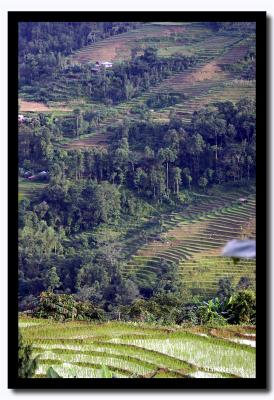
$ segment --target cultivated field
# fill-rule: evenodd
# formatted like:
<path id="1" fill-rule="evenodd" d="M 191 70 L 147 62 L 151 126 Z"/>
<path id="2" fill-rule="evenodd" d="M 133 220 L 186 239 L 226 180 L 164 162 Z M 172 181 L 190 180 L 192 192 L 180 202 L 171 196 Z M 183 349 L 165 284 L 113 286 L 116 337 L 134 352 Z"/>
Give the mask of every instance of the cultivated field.
<path id="1" fill-rule="evenodd" d="M 64 112 L 68 112 L 72 111 L 72 108 L 67 107 L 66 104 L 58 103 L 47 105 L 43 103 L 39 102 L 29 101 L 19 99 L 19 112 L 45 112 L 47 113 L 57 111 Z"/>
<path id="2" fill-rule="evenodd" d="M 114 61 L 118 62 L 131 59 L 131 49 L 135 48 L 139 48 L 139 52 L 148 45 L 153 45 L 156 43 L 159 48 L 159 36 L 162 38 L 161 43 L 161 47 L 167 47 L 167 45 L 171 46 L 175 42 L 175 38 L 180 34 L 184 34 L 185 30 L 185 25 L 175 26 L 171 25 L 167 26 L 152 24 L 147 24 L 138 29 L 114 36 L 85 47 L 75 52 L 71 57 L 71 62 L 83 63 L 101 61 Z"/>
<path id="3" fill-rule="evenodd" d="M 113 107 L 117 114 L 115 118 L 108 117 L 96 127 L 96 132 L 84 138 L 69 140 L 63 147 L 68 148 L 81 148 L 93 146 L 102 146 L 107 145 L 108 139 L 106 132 L 107 127 L 122 121 L 126 118 L 135 119 L 136 117 L 130 111 L 134 106 L 144 104 L 151 95 L 159 93 L 172 93 L 183 94 L 186 98 L 176 105 L 157 110 L 152 110 L 150 117 L 153 121 L 168 122 L 170 111 L 174 111 L 185 123 L 190 122 L 193 112 L 220 101 L 231 101 L 235 103 L 245 97 L 255 98 L 255 81 L 237 81 L 237 75 L 222 71 L 222 64 L 232 64 L 242 59 L 251 48 L 253 42 L 245 38 L 238 32 L 229 33 L 219 32 L 213 32 L 200 23 L 185 23 L 178 25 L 148 24 L 139 29 L 109 38 L 81 49 L 72 56 L 72 61 L 78 63 L 101 61 L 110 61 L 119 62 L 130 58 L 131 49 L 139 48 L 141 53 L 148 46 L 156 46 L 160 56 L 169 56 L 176 53 L 196 56 L 198 61 L 195 66 L 182 72 L 173 74 L 140 96 Z M 61 92 L 63 87 L 67 90 L 66 85 L 59 82 Z"/>
<path id="4" fill-rule="evenodd" d="M 255 378 L 255 327 L 233 326 L 212 329 L 202 327 L 184 328 L 179 326 L 163 327 L 139 323 L 131 323 L 115 322 L 101 323 L 73 322 L 61 323 L 39 319 L 23 318 L 19 323 L 24 339 L 28 342 L 33 344 L 34 355 L 39 355 L 39 366 L 34 377 L 39 378 L 44 378 L 47 370 L 51 365 L 63 378 L 89 378 L 102 377 L 102 366 L 107 366 L 116 378 L 208 378 Z"/>
<path id="5" fill-rule="evenodd" d="M 47 185 L 46 183 L 38 182 L 33 182 L 26 179 L 20 178 L 19 177 L 18 194 L 18 200 L 20 201 L 24 199 L 28 199 L 32 198 L 32 200 L 35 196 L 39 195 L 40 191 L 46 187 Z"/>
<path id="6" fill-rule="evenodd" d="M 198 196 L 196 203 L 189 206 L 182 212 L 175 212 L 162 217 L 162 233 L 155 240 L 155 235 L 148 236 L 147 243 L 139 248 L 125 267 L 124 274 L 130 276 L 136 276 L 139 282 L 144 284 L 155 279 L 159 262 L 163 260 L 169 263 L 179 264 L 179 272 L 183 283 L 195 294 L 201 294 L 214 295 L 220 278 L 226 277 L 231 279 L 232 283 L 237 284 L 242 276 L 249 278 L 250 283 L 254 288 L 256 273 L 254 260 L 242 260 L 235 266 L 230 258 L 220 258 L 222 249 L 227 242 L 233 239 L 255 238 L 255 198 L 252 192 L 241 189 L 241 190 L 225 192 L 209 196 L 205 195 Z M 244 204 L 239 204 L 238 200 L 240 196 L 245 196 L 248 201 Z"/>

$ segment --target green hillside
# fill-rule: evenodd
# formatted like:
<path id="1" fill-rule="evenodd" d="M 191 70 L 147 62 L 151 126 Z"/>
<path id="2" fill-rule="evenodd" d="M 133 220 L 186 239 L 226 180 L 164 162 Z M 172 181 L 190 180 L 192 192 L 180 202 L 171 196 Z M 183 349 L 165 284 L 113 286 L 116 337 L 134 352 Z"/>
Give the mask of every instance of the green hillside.
<path id="1" fill-rule="evenodd" d="M 19 30 L 18 200 L 19 204 L 18 257 L 18 298 L 19 326 L 24 342 L 33 348 L 19 349 L 22 356 L 21 378 L 32 377 L 31 358 L 38 356 L 34 378 L 54 377 L 57 372 L 62 378 L 183 378 L 254 378 L 256 373 L 256 258 L 248 252 L 224 257 L 223 250 L 227 243 L 254 249 L 256 237 L 256 31 L 254 22 L 98 22 L 23 22 Z"/>

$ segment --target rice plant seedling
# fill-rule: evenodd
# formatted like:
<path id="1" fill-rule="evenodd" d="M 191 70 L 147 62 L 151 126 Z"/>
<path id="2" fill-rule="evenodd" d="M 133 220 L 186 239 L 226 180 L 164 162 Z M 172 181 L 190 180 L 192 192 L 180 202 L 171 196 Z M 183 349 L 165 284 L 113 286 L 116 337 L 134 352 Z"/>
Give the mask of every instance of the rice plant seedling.
<path id="1" fill-rule="evenodd" d="M 218 372 L 231 373 L 244 378 L 250 378 L 255 377 L 255 353 L 238 348 L 234 348 L 229 346 L 212 342 L 208 343 L 204 337 L 199 340 L 188 337 L 186 340 L 182 339 L 150 340 L 134 340 L 134 344 L 141 347 L 155 350 L 189 362 L 199 367 L 205 368 L 210 367 L 214 371 Z"/>
<path id="2" fill-rule="evenodd" d="M 177 326 L 168 329 L 164 327 L 138 323 L 111 322 L 99 324 L 83 322 L 51 323 L 45 320 L 27 319 L 20 320 L 22 333 L 25 340 L 33 346 L 34 356 L 39 355 L 39 367 L 36 373 L 37 377 L 44 376 L 49 365 L 54 367 L 55 371 L 63 377 L 100 377 L 100 366 L 104 365 L 112 371 L 116 377 L 143 377 L 151 375 L 155 377 L 207 377 L 206 373 L 211 377 L 255 377 L 255 349 L 247 345 L 248 338 L 243 338 L 235 335 L 247 334 L 248 329 L 254 333 L 252 328 L 237 327 L 226 330 L 221 327 L 219 331 L 215 329 L 213 338 L 207 328 L 184 328 Z M 55 331 L 59 331 L 59 335 L 54 336 Z M 251 342 L 255 343 L 254 337 Z"/>

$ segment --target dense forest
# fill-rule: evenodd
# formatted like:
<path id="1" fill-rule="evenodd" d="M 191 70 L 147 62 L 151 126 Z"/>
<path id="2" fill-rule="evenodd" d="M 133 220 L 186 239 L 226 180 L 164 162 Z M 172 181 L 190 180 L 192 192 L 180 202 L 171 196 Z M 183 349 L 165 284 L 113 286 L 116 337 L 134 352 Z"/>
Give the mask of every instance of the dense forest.
<path id="1" fill-rule="evenodd" d="M 125 259 L 120 250 L 95 237 L 88 241 L 67 246 L 65 238 L 72 238 L 74 234 L 97 228 L 102 224 L 118 226 L 123 220 L 132 218 L 142 211 L 144 201 L 153 204 L 157 207 L 188 203 L 190 199 L 185 195 L 198 186 L 204 191 L 213 184 L 228 182 L 244 183 L 253 178 L 255 173 L 255 141 L 256 135 L 254 109 L 254 103 L 244 100 L 235 105 L 229 102 L 216 104 L 216 110 L 201 110 L 193 115 L 191 124 L 185 127 L 179 119 L 170 116 L 170 124 L 164 125 L 143 121 L 139 123 L 126 123 L 113 130 L 111 143 L 108 149 L 62 150 L 54 148 L 53 143 L 58 128 L 41 116 L 34 123 L 24 126 L 20 132 L 20 165 L 23 171 L 30 168 L 33 172 L 43 169 L 49 170 L 48 187 L 33 201 L 24 200 L 20 202 L 19 224 L 20 232 L 19 256 L 20 302 L 22 310 L 34 307 L 41 292 L 51 290 L 61 293 L 73 293 L 80 301 L 89 301 L 95 306 L 116 316 L 121 307 L 133 302 L 142 294 L 147 299 L 165 295 L 172 296 L 171 302 L 176 300 L 176 294 L 186 289 L 180 286 L 176 277 L 176 266 L 172 269 L 159 264 L 159 274 L 153 286 L 139 287 L 134 280 L 124 278 L 120 272 Z"/>
<path id="2" fill-rule="evenodd" d="M 85 134 L 90 134 L 111 110 L 111 106 L 137 97 L 174 73 L 181 73 L 196 65 L 197 57 L 177 54 L 161 58 L 154 47 L 146 47 L 141 55 L 132 52 L 131 60 L 95 72 L 92 64 L 79 65 L 68 62 L 66 57 L 81 47 L 138 27 L 139 23 L 41 23 L 20 23 L 19 70 L 19 92 L 30 93 L 41 101 L 57 100 L 53 84 L 60 79 L 67 80 L 68 98 L 83 98 L 103 103 L 104 110 L 75 108 L 70 114 L 56 116 L 40 113 L 32 115 L 19 125 L 18 146 L 20 179 L 26 179 L 44 171 L 40 178 L 46 185 L 34 196 L 22 199 L 19 204 L 19 309 L 40 317 L 50 317 L 61 320 L 74 319 L 113 319 L 159 321 L 163 323 L 181 323 L 186 321 L 199 324 L 215 321 L 219 323 L 255 322 L 255 295 L 244 278 L 234 287 L 227 278 L 221 278 L 213 300 L 209 298 L 191 297 L 187 286 L 178 277 L 178 265 L 160 260 L 154 278 L 143 284 L 122 272 L 130 254 L 111 238 L 112 231 L 120 229 L 145 216 L 154 217 L 155 232 L 161 232 L 161 214 L 169 210 L 182 209 L 193 202 L 196 192 L 207 195 L 212 187 L 227 185 L 248 185 L 254 180 L 256 168 L 256 130 L 255 103 L 253 99 L 244 98 L 237 102 L 222 101 L 194 112 L 188 124 L 171 109 L 168 122 L 156 122 L 150 118 L 151 110 L 173 106 L 180 102 L 187 104 L 189 98 L 183 94 L 174 92 L 150 95 L 143 104 L 132 108 L 129 117 L 117 124 L 108 126 L 107 130 L 109 141 L 107 147 L 91 147 L 83 149 L 64 149 L 59 144 L 64 137 L 80 137 Z M 242 61 L 222 67 L 240 79 L 251 80 L 255 78 L 255 54 L 249 53 Z M 215 31 L 225 30 L 222 24 L 214 24 L 209 27 Z M 77 234 L 91 233 L 87 239 L 77 239 Z M 98 234 L 102 226 L 109 231 L 105 236 Z M 146 242 L 146 232 L 142 231 L 142 241 Z M 245 303 L 245 313 L 237 306 Z M 229 29 L 239 29 L 232 25 Z"/>

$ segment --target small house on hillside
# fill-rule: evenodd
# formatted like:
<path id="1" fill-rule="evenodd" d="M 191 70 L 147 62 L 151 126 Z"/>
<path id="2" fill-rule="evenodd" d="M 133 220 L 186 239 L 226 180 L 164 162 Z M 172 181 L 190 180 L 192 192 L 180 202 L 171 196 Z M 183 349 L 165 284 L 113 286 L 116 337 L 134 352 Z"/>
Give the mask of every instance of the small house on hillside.
<path id="1" fill-rule="evenodd" d="M 46 171 L 42 171 L 38 173 L 38 176 L 43 176 L 47 175 L 47 172 Z"/>
<path id="2" fill-rule="evenodd" d="M 30 176 L 28 176 L 28 179 L 32 181 L 35 180 L 39 180 L 39 181 L 43 180 L 47 180 L 49 176 L 48 172 L 46 171 L 42 171 L 37 174 L 34 174 Z"/>
<path id="3" fill-rule="evenodd" d="M 23 122 L 25 119 L 24 115 L 20 115 L 19 113 L 18 118 L 18 122 Z"/>
<path id="4" fill-rule="evenodd" d="M 47 171 L 41 171 L 37 176 L 39 180 L 47 180 L 49 176 L 49 175 Z"/>
<path id="5" fill-rule="evenodd" d="M 98 67 L 96 68 L 104 66 L 106 68 L 110 68 L 114 65 L 110 62 L 106 61 L 104 62 L 100 61 L 96 61 L 95 66 L 95 68 Z"/>
<path id="6" fill-rule="evenodd" d="M 114 65 L 110 62 L 104 62 L 96 61 L 96 62 L 92 68 L 91 71 L 94 72 L 99 72 L 102 67 L 106 68 L 107 69 L 112 67 Z"/>
<path id="7" fill-rule="evenodd" d="M 106 68 L 110 68 L 114 65 L 110 62 L 103 62 L 100 64 Z"/>

